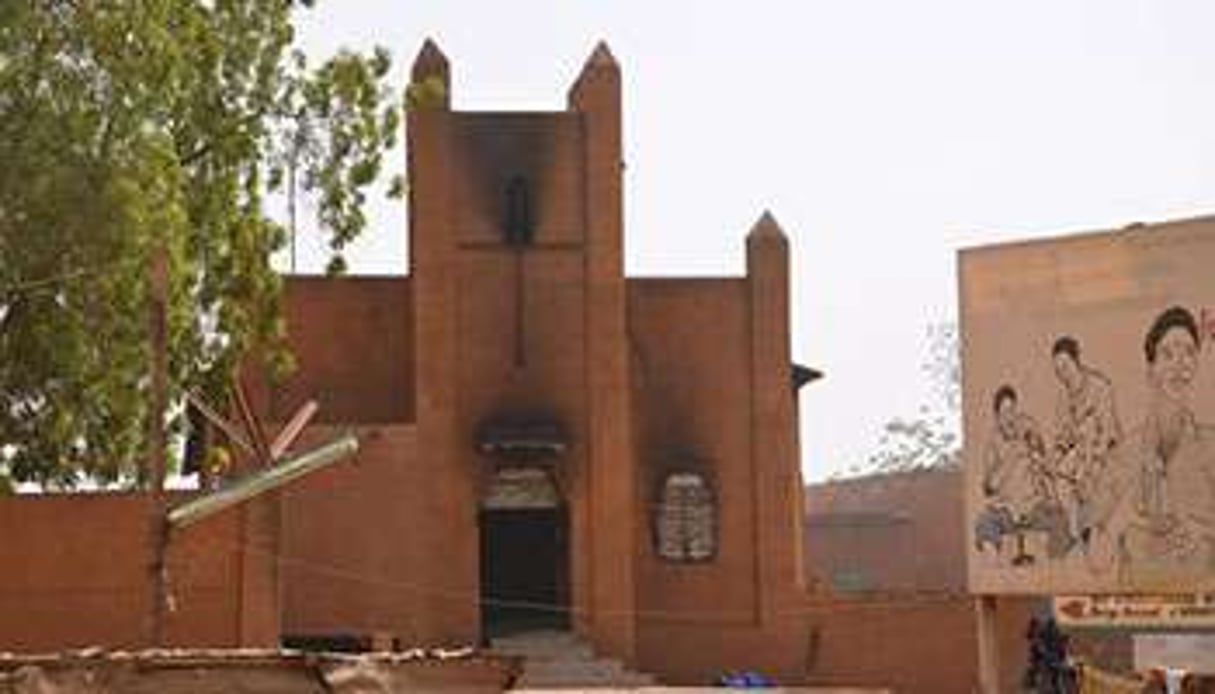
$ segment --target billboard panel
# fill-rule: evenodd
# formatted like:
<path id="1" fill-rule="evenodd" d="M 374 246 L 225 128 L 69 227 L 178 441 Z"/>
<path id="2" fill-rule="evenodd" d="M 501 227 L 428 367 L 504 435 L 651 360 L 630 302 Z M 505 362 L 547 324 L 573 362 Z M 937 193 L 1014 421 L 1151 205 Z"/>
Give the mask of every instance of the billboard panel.
<path id="1" fill-rule="evenodd" d="M 1198 593 L 1215 590 L 1215 216 L 1042 241 L 967 249 L 959 258 L 969 581 L 972 592 L 988 594 Z"/>

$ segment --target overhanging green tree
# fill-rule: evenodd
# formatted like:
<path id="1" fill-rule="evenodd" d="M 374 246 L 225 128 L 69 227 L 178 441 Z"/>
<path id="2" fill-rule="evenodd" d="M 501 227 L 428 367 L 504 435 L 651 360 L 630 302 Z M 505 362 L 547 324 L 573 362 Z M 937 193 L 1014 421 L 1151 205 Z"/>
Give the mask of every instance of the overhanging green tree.
<path id="1" fill-rule="evenodd" d="M 385 82 L 390 60 L 382 49 L 365 55 L 345 51 L 313 67 L 294 43 L 293 21 L 313 3 L 284 0 L 0 0 L 0 478 L 68 488 L 82 479 L 133 480 L 147 452 L 149 353 L 147 318 L 150 254 L 166 252 L 170 270 L 168 311 L 171 390 L 177 396 L 188 387 L 220 398 L 242 356 L 256 350 L 280 374 L 291 368 L 278 309 L 280 284 L 269 258 L 286 243 L 285 229 L 265 211 L 265 198 L 291 181 L 316 199 L 317 224 L 333 251 L 330 270 L 342 270 L 342 250 L 366 226 L 362 207 L 398 132 L 399 108 Z"/>

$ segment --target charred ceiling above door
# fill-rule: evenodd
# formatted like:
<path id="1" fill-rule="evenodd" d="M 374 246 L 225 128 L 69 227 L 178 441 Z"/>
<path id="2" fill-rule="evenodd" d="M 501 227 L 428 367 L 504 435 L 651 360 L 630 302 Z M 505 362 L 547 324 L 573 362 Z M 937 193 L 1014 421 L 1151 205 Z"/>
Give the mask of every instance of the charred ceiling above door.
<path id="1" fill-rule="evenodd" d="M 541 415 L 529 415 L 507 414 L 489 418 L 478 427 L 476 433 L 476 447 L 482 453 L 506 462 L 538 463 L 565 453 L 568 443 L 567 431 L 560 421 L 552 417 Z"/>
<path id="2" fill-rule="evenodd" d="M 559 505 L 563 496 L 562 476 L 557 464 L 568 445 L 567 433 L 562 423 L 554 417 L 546 415 L 509 413 L 486 419 L 476 430 L 476 448 L 486 459 L 488 466 L 484 473 L 485 487 L 482 502 L 483 507 L 489 509 L 550 508 Z"/>

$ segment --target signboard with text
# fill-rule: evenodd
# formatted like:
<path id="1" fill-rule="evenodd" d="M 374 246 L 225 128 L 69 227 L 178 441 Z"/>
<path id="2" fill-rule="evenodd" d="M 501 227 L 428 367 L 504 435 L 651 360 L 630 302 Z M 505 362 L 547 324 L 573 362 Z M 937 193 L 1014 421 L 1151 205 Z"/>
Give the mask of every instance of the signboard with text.
<path id="1" fill-rule="evenodd" d="M 1183 595 L 1091 596 L 1058 596 L 1054 598 L 1054 616 L 1062 627 L 1129 629 L 1168 629 L 1177 630 L 1200 629 L 1215 629 L 1215 594 L 1202 593 Z"/>

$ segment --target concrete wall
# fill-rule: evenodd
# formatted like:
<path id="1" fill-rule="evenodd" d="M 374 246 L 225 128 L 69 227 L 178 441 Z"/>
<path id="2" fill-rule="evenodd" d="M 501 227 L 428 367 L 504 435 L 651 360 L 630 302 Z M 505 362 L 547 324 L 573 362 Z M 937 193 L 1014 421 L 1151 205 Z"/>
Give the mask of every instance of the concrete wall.
<path id="1" fill-rule="evenodd" d="M 789 668 L 776 653 L 788 649 L 787 639 L 763 638 L 759 597 L 754 473 L 751 463 L 751 416 L 750 323 L 747 280 L 724 279 L 634 279 L 629 281 L 629 318 L 640 471 L 638 492 L 647 515 L 638 523 L 638 649 L 641 669 L 659 674 L 668 682 L 705 685 L 728 669 L 753 669 L 774 675 L 774 667 Z M 655 554 L 653 519 L 659 488 L 665 474 L 680 468 L 694 470 L 711 480 L 718 508 L 717 556 L 706 563 L 672 563 Z"/>
<path id="2" fill-rule="evenodd" d="M 733 279 L 630 280 L 629 311 L 641 507 L 647 509 L 638 532 L 638 656 L 641 667 L 679 684 L 706 683 L 732 668 L 758 670 L 785 682 L 799 682 L 805 671 L 809 632 L 805 614 L 800 550 L 802 501 L 794 422 L 794 395 L 789 378 L 787 303 L 787 246 L 773 220 L 766 215 L 748 237 L 748 277 Z M 712 562 L 700 564 L 670 563 L 655 555 L 652 535 L 656 488 L 664 474 L 682 466 L 708 476 L 718 501 L 718 553 Z"/>
<path id="3" fill-rule="evenodd" d="M 283 518 L 283 631 L 290 635 L 344 635 L 369 636 L 377 632 L 392 634 L 409 644 L 434 643 L 439 639 L 422 627 L 441 616 L 446 606 L 443 595 L 428 595 L 417 582 L 421 568 L 436 561 L 423 553 L 422 537 L 445 534 L 444 517 L 426 513 L 423 498 L 429 490 L 416 465 L 415 432 L 411 424 L 356 428 L 361 447 L 354 456 L 287 487 L 282 494 Z M 338 435 L 338 427 L 312 427 L 299 445 L 301 449 Z"/>
<path id="4" fill-rule="evenodd" d="M 746 283 L 743 279 L 712 280 L 630 280 L 629 318 L 641 459 L 640 494 L 649 513 L 639 527 L 639 606 L 644 624 L 684 623 L 691 619 L 702 625 L 754 627 L 757 619 L 754 494 L 750 462 L 749 340 Z M 714 561 L 702 564 L 668 563 L 654 552 L 652 517 L 663 476 L 679 466 L 689 466 L 709 478 L 718 502 L 718 552 Z"/>
<path id="5" fill-rule="evenodd" d="M 146 497 L 136 494 L 64 494 L 0 498 L 0 650 L 31 652 L 86 646 L 128 647 L 145 645 L 151 592 L 147 567 L 150 559 L 149 528 L 150 509 Z M 173 604 L 167 620 L 167 639 L 174 644 L 205 646 L 276 645 L 278 633 L 277 616 L 276 595 L 262 582 L 257 584 L 262 590 L 242 590 L 263 567 L 248 565 L 245 551 L 245 518 L 241 511 L 230 511 L 174 535 L 168 557 L 170 588 Z"/>
<path id="6" fill-rule="evenodd" d="M 279 387 L 270 390 L 264 378 L 252 378 L 258 407 L 267 419 L 284 420 L 304 401 L 315 398 L 321 405 L 317 422 L 405 423 L 414 420 L 413 355 L 413 333 L 411 283 L 408 277 L 316 277 L 292 276 L 285 281 L 282 308 L 296 369 Z"/>
<path id="7" fill-rule="evenodd" d="M 500 255 L 511 255 L 502 245 L 507 185 L 516 177 L 525 181 L 530 200 L 529 210 L 533 229 L 533 247 L 551 251 L 564 247 L 574 251 L 586 241 L 586 192 L 583 187 L 586 157 L 583 120 L 578 112 L 544 112 L 516 113 L 457 112 L 449 114 L 453 124 L 452 155 L 457 171 L 452 180 L 457 241 L 462 248 Z"/>
<path id="8" fill-rule="evenodd" d="M 814 485 L 806 489 L 806 525 L 805 546 L 806 568 L 819 584 L 840 592 L 849 586 L 834 584 L 859 578 L 857 589 L 879 591 L 964 591 L 966 586 L 965 537 L 961 471 L 956 469 L 915 471 L 875 475 Z"/>
<path id="9" fill-rule="evenodd" d="M 878 474 L 808 486 L 806 493 L 806 567 L 819 586 L 807 609 L 816 635 L 810 678 L 811 682 L 870 683 L 888 686 L 896 691 L 927 694 L 974 691 L 977 681 L 977 632 L 974 599 L 966 590 L 962 474 L 958 468 Z M 997 618 L 1002 691 L 1014 691 L 1026 663 L 1025 630 L 1035 602 L 1034 598 L 1001 598 Z"/>
<path id="10" fill-rule="evenodd" d="M 974 600 L 962 595 L 942 596 L 906 593 L 810 602 L 806 615 L 812 625 L 811 645 L 807 654 L 807 683 L 823 685 L 885 686 L 900 694 L 969 694 L 976 691 L 978 680 Z M 997 615 L 1001 664 L 1001 692 L 1017 692 L 1027 655 L 1024 626 L 1029 617 L 1029 601 L 1011 599 L 1001 602 Z"/>

